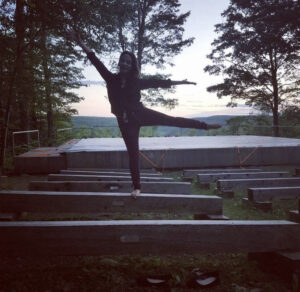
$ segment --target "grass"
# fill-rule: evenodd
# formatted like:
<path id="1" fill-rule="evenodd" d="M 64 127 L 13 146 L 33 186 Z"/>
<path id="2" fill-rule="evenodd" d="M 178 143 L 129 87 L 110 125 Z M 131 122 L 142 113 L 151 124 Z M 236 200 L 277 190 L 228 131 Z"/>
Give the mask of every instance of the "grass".
<path id="1" fill-rule="evenodd" d="M 75 291 L 168 291 L 145 287 L 137 285 L 136 278 L 142 275 L 161 274 L 171 274 L 169 282 L 170 291 L 175 292 L 197 291 L 186 287 L 186 282 L 193 271 L 198 270 L 204 271 L 218 270 L 220 274 L 220 284 L 205 291 L 252 292 L 280 292 L 291 291 L 291 283 L 284 280 L 267 271 L 262 271 L 256 262 L 248 260 L 247 254 L 240 253 L 234 254 L 201 254 L 197 255 L 159 256 L 125 256 L 79 257 L 23 258 L 0 258 L 0 291 Z M 238 191 L 233 199 L 223 199 L 223 213 L 231 219 L 240 220 L 286 220 L 286 211 L 297 208 L 297 200 L 274 202 L 273 211 L 267 213 L 241 203 L 241 198 L 246 197 L 246 192 Z M 104 214 L 50 214 L 42 215 L 24 214 L 21 220 L 89 220 L 158 219 L 192 219 L 192 215 L 183 217 L 175 214 L 142 214 L 116 214 L 112 215 Z M 0 189 L 27 189 L 29 181 L 36 180 L 47 180 L 46 176 L 18 176 L 16 177 L 9 177 L 0 185 Z M 200 188 L 194 180 L 191 193 L 198 194 L 214 195 L 215 184 L 209 189 Z M 164 175 L 171 176 L 179 181 L 181 172 L 166 173 Z"/>

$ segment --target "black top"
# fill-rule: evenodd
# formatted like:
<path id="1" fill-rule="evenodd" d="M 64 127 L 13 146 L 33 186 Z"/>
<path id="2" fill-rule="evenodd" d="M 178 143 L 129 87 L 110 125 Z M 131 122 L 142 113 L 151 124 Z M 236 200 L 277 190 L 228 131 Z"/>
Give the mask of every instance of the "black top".
<path id="1" fill-rule="evenodd" d="M 124 111 L 133 111 L 136 109 L 143 107 L 142 103 L 140 101 L 141 97 L 140 90 L 144 89 L 153 88 L 170 88 L 171 84 L 171 80 L 147 79 L 137 79 L 130 83 L 132 84 L 126 84 L 124 88 L 121 87 L 121 83 L 120 74 L 115 74 L 109 71 L 101 61 L 95 56 L 94 52 L 90 52 L 86 55 L 92 63 L 96 68 L 102 77 L 106 81 L 107 87 L 108 96 L 111 106 L 111 112 L 117 116 L 122 116 Z"/>

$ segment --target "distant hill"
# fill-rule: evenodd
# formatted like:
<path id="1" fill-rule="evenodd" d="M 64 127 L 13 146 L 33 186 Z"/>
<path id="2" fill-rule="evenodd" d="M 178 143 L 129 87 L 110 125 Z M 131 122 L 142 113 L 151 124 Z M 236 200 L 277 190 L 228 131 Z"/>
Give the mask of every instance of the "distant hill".
<path id="1" fill-rule="evenodd" d="M 73 116 L 72 119 L 73 127 L 78 128 L 85 127 L 89 128 L 108 127 L 116 127 L 118 126 L 116 118 L 101 117 L 83 116 Z M 179 128 L 175 127 L 161 126 L 157 126 L 159 127 L 154 127 L 155 131 L 155 135 L 160 136 L 169 136 L 188 135 L 192 133 L 195 135 L 203 135 L 205 134 L 204 130 L 184 129 Z M 203 121 L 209 124 L 219 124 L 223 126 L 226 125 L 226 121 L 237 116 L 233 115 L 215 115 L 215 116 L 192 118 Z"/>
<path id="2" fill-rule="evenodd" d="M 104 117 L 83 116 L 72 116 L 72 122 L 74 127 L 77 128 L 84 126 L 87 126 L 88 128 L 99 127 L 113 126 L 117 126 L 117 122 L 116 118 Z"/>
<path id="3" fill-rule="evenodd" d="M 110 117 L 105 117 L 83 116 L 73 116 L 72 118 L 72 122 L 75 128 L 85 126 L 89 127 L 87 128 L 94 127 L 113 126 L 117 126 L 117 122 L 116 118 Z M 223 125 L 225 125 L 227 120 L 236 117 L 235 115 L 214 115 L 216 116 L 202 117 L 196 117 L 192 118 L 195 119 L 203 121 L 207 123 L 213 123 L 213 124 L 217 123 Z"/>

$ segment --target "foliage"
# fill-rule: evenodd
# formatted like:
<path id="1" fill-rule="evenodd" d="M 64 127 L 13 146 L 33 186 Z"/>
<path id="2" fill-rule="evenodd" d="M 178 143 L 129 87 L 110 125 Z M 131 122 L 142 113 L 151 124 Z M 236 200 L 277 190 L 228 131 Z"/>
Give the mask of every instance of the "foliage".
<path id="1" fill-rule="evenodd" d="M 205 67 L 205 71 L 211 74 L 225 76 L 222 83 L 208 87 L 208 92 L 216 92 L 219 98 L 230 95 L 231 101 L 228 106 L 236 106 L 238 99 L 244 99 L 246 104 L 257 108 L 263 111 L 272 113 L 273 117 L 274 134 L 278 136 L 279 113 L 288 103 L 294 104 L 299 98 L 298 92 L 300 88 L 299 69 L 300 62 L 299 53 L 299 2 L 292 0 L 264 0 L 254 1 L 232 0 L 229 6 L 222 15 L 225 19 L 224 23 L 216 24 L 216 32 L 221 35 L 212 43 L 213 49 L 208 57 L 214 64 Z"/>
<path id="2" fill-rule="evenodd" d="M 270 136 L 272 133 L 271 120 L 271 116 L 261 115 L 259 116 L 241 116 L 233 118 L 227 121 L 227 126 L 226 128 L 227 134 L 236 135 L 251 135 Z"/>
<path id="3" fill-rule="evenodd" d="M 82 77 L 77 61 L 83 60 L 83 56 L 65 37 L 67 29 L 71 27 L 79 31 L 90 47 L 100 55 L 111 54 L 130 44 L 132 50 L 136 52 L 141 65 L 146 64 L 152 64 L 162 67 L 165 63 L 170 63 L 171 57 L 181 52 L 182 48 L 191 44 L 193 39 L 183 39 L 183 25 L 190 13 L 180 14 L 178 0 L 167 1 L 163 0 L 106 1 L 86 0 L 75 1 L 67 0 L 59 1 L 47 0 L 43 1 L 33 0 L 9 0 L 0 2 L 0 40 L 2 45 L 0 49 L 0 89 L 1 93 L 0 108 L 0 169 L 3 165 L 4 156 L 9 131 L 17 130 L 40 129 L 42 144 L 53 145 L 56 131 L 64 121 L 70 121 L 70 116 L 76 114 L 76 110 L 72 109 L 72 104 L 81 101 L 80 97 L 71 90 L 83 85 L 79 82 Z M 156 98 L 144 97 L 150 103 L 160 103 L 169 107 L 173 107 L 177 104 L 175 99 L 165 99 L 161 93 L 151 92 Z"/>
<path id="4" fill-rule="evenodd" d="M 184 30 L 183 26 L 191 12 L 180 14 L 178 9 L 181 5 L 178 0 L 134 0 L 129 2 L 124 1 L 120 7 L 120 15 L 118 37 L 120 46 L 122 50 L 129 50 L 136 53 L 140 69 L 145 65 L 153 65 L 158 68 L 163 68 L 167 64 L 172 65 L 171 58 L 181 52 L 183 48 L 192 44 L 194 38 L 183 39 L 183 34 Z"/>
<path id="5" fill-rule="evenodd" d="M 72 1 L 68 0 L 60 1 L 47 0 L 43 1 L 33 0 L 9 0 L 0 2 L 0 40 L 2 45 L 0 49 L 0 89 L 1 93 L 0 108 L 0 170 L 3 165 L 8 133 L 15 130 L 40 129 L 42 144 L 54 145 L 56 128 L 64 121 L 68 121 L 77 112 L 72 107 L 73 103 L 79 102 L 82 98 L 75 94 L 72 90 L 83 86 L 79 80 L 83 77 L 77 61 L 83 58 L 65 37 L 66 29 L 71 26 L 76 28 L 80 27 L 83 35 L 89 35 L 90 46 L 98 53 L 110 52 L 116 46 L 112 36 L 113 32 L 116 28 L 115 21 L 117 17 L 113 10 L 117 1 L 102 1 L 88 0 Z M 116 16 L 111 18 L 111 13 Z"/>
<path id="6" fill-rule="evenodd" d="M 300 108 L 294 105 L 293 106 L 289 106 L 285 108 L 280 117 L 280 120 L 282 124 L 287 126 L 284 130 L 285 134 L 285 137 L 289 137 L 300 138 Z"/>
<path id="7" fill-rule="evenodd" d="M 168 89 L 166 88 L 151 88 L 147 90 L 143 90 L 142 94 L 142 98 L 143 102 L 145 105 L 154 106 L 160 105 L 166 108 L 171 109 L 175 108 L 178 104 L 178 100 L 174 98 L 166 98 L 164 95 L 167 93 L 175 93 L 175 89 L 172 87 Z M 142 78 L 145 79 L 167 79 L 171 76 L 169 75 L 159 74 L 151 75 L 142 74 Z"/>
<path id="8" fill-rule="evenodd" d="M 183 34 L 184 30 L 183 26 L 191 12 L 180 13 L 179 8 L 181 5 L 178 0 L 134 0 L 121 2 L 119 9 L 119 14 L 118 31 L 115 38 L 118 39 L 121 50 L 128 50 L 136 53 L 140 71 L 147 65 L 151 65 L 162 70 L 167 65 L 173 66 L 172 58 L 180 53 L 184 47 L 190 46 L 193 42 L 193 38 L 184 39 Z M 150 105 L 159 104 L 168 108 L 173 108 L 178 104 L 177 99 L 167 99 L 163 96 L 167 93 L 174 93 L 174 89 L 169 90 L 165 89 L 153 89 L 142 92 L 143 101 Z M 155 77 L 167 77 L 158 74 Z"/>

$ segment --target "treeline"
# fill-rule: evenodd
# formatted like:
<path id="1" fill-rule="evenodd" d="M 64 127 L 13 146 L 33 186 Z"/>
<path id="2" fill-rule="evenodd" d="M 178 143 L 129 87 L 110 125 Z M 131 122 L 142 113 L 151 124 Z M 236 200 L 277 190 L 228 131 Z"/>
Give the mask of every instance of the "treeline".
<path id="1" fill-rule="evenodd" d="M 117 122 L 116 118 L 105 117 L 87 116 L 72 116 L 72 120 L 71 118 L 72 124 L 69 125 L 76 128 L 83 126 L 87 126 L 88 128 L 95 127 L 117 126 Z M 225 125 L 227 120 L 231 119 L 237 116 L 233 115 L 212 115 L 214 116 L 204 117 L 195 117 L 195 119 L 201 120 L 208 123 Z"/>
<path id="2" fill-rule="evenodd" d="M 272 136 L 273 129 L 272 122 L 272 116 L 268 115 L 231 116 L 229 115 L 220 115 L 218 116 L 214 116 L 199 118 L 196 119 L 213 124 L 217 123 L 223 126 L 221 129 L 208 131 L 192 129 L 184 129 L 173 127 L 160 126 L 150 127 L 142 127 L 140 132 L 142 137 L 149 137 L 158 136 L 162 137 L 173 136 L 193 136 L 216 135 L 247 135 Z M 60 139 L 60 143 L 71 138 L 77 138 L 114 137 L 120 137 L 121 135 L 115 118 L 92 117 L 80 116 L 74 116 L 72 119 L 72 129 L 66 134 L 61 132 Z M 300 138 L 300 115 L 298 115 L 296 111 L 283 114 L 280 115 L 280 124 L 282 125 L 279 129 L 281 137 Z"/>
<path id="3" fill-rule="evenodd" d="M 35 129 L 40 130 L 42 145 L 54 145 L 56 137 L 56 129 L 65 127 L 70 118 L 76 111 L 70 105 L 83 99 L 72 91 L 81 85 L 82 69 L 78 62 L 86 59 L 66 37 L 68 28 L 75 29 L 92 49 L 100 56 L 110 55 L 126 50 L 134 51 L 138 59 L 141 70 L 143 65 L 148 64 L 161 68 L 171 63 L 173 56 L 180 53 L 182 49 L 193 42 L 193 38 L 183 39 L 184 24 L 189 15 L 189 11 L 181 14 L 179 0 L 135 0 L 127 1 L 113 0 L 109 1 L 101 0 L 80 0 L 76 1 L 66 0 L 0 0 L 0 7 L 0 112 L 0 172 L 3 167 L 6 148 L 11 142 L 10 135 L 12 131 Z M 159 90 L 143 97 L 147 103 L 157 102 L 169 107 L 175 107 L 176 99 L 165 99 Z M 111 62 L 110 67 L 116 67 L 116 63 Z"/>

